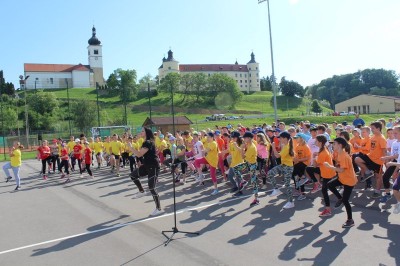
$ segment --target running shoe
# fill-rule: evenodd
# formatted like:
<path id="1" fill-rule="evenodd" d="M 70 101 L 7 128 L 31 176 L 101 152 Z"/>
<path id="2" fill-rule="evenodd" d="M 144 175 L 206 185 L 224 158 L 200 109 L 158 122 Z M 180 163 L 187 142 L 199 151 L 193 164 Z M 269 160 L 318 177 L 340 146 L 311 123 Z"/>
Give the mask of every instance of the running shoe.
<path id="1" fill-rule="evenodd" d="M 355 224 L 353 219 L 350 219 L 346 221 L 342 226 L 342 228 L 350 228 L 354 226 Z"/>
<path id="2" fill-rule="evenodd" d="M 299 180 L 296 184 L 296 188 L 298 188 L 302 186 L 303 185 L 307 184 L 309 182 L 308 178 L 303 178 Z"/>
<path id="3" fill-rule="evenodd" d="M 379 193 L 376 191 L 375 190 L 371 196 L 371 198 L 376 199 L 381 197 L 381 193 Z"/>
<path id="4" fill-rule="evenodd" d="M 162 210 L 161 209 L 157 209 L 157 208 L 149 215 L 152 216 L 156 216 L 161 214 L 162 212 Z"/>
<path id="5" fill-rule="evenodd" d="M 19 186 L 15 186 L 17 187 L 13 190 L 17 191 L 21 189 L 21 187 Z"/>
<path id="6" fill-rule="evenodd" d="M 321 190 L 322 186 L 318 183 L 314 183 L 313 189 L 311 191 L 312 195 L 313 194 Z"/>
<path id="7" fill-rule="evenodd" d="M 231 189 L 230 192 L 233 193 L 237 192 L 239 190 L 237 189 L 239 188 L 235 187 Z"/>
<path id="8" fill-rule="evenodd" d="M 71 182 L 70 178 L 67 178 L 65 181 L 65 183 L 67 183 Z"/>
<path id="9" fill-rule="evenodd" d="M 241 191 L 247 186 L 248 182 L 244 180 L 239 184 L 239 190 Z"/>
<path id="10" fill-rule="evenodd" d="M 294 190 L 293 192 L 293 196 L 296 197 L 300 196 L 301 195 L 303 194 L 298 190 Z"/>
<path id="11" fill-rule="evenodd" d="M 339 199 L 336 203 L 334 207 L 336 208 L 334 209 L 341 207 L 341 206 L 343 203 L 342 199 Z"/>
<path id="12" fill-rule="evenodd" d="M 182 185 L 186 183 L 187 182 L 183 179 L 181 179 L 180 181 L 180 185 L 181 183 Z"/>
<path id="13" fill-rule="evenodd" d="M 259 205 L 259 200 L 258 199 L 254 199 L 250 204 L 250 208 L 251 207 L 258 205 Z"/>
<path id="14" fill-rule="evenodd" d="M 380 198 L 380 202 L 383 203 L 385 203 L 392 198 L 391 194 L 384 193 L 386 194 Z"/>
<path id="15" fill-rule="evenodd" d="M 198 181 L 199 185 L 204 184 L 204 182 L 205 176 L 202 174 L 200 174 L 197 181 Z"/>
<path id="16" fill-rule="evenodd" d="M 307 198 L 306 195 L 302 194 L 298 196 L 297 199 L 299 201 L 305 200 Z"/>
<path id="17" fill-rule="evenodd" d="M 13 178 L 10 176 L 6 178 L 6 183 L 7 183 Z"/>
<path id="18" fill-rule="evenodd" d="M 295 207 L 294 202 L 292 202 L 288 201 L 283 207 L 283 209 L 290 209 Z"/>
<path id="19" fill-rule="evenodd" d="M 271 197 L 278 196 L 283 193 L 278 189 L 274 189 L 269 195 Z"/>
<path id="20" fill-rule="evenodd" d="M 398 202 L 399 203 L 395 204 L 393 211 L 394 214 L 399 214 L 400 212 L 400 203 Z"/>
<path id="21" fill-rule="evenodd" d="M 327 209 L 325 209 L 318 215 L 321 217 L 327 217 L 332 215 L 331 211 L 330 210 L 326 208 Z"/>
<path id="22" fill-rule="evenodd" d="M 219 193 L 218 189 L 214 189 L 212 193 L 211 194 L 212 196 L 218 194 Z"/>
<path id="23" fill-rule="evenodd" d="M 365 176 L 364 181 L 366 181 L 372 177 L 374 176 L 374 172 L 369 170 L 365 172 Z"/>
<path id="24" fill-rule="evenodd" d="M 48 176 L 47 178 L 47 175 L 43 175 L 43 179 L 46 180 L 47 180 Z"/>
<path id="25" fill-rule="evenodd" d="M 372 185 L 367 183 L 365 186 L 365 189 L 363 190 L 368 190 L 372 188 Z"/>
<path id="26" fill-rule="evenodd" d="M 243 192 L 242 191 L 238 191 L 232 195 L 234 196 L 232 197 L 239 197 L 243 195 Z"/>
<path id="27" fill-rule="evenodd" d="M 60 178 L 62 179 L 65 178 L 65 174 L 62 174 Z"/>

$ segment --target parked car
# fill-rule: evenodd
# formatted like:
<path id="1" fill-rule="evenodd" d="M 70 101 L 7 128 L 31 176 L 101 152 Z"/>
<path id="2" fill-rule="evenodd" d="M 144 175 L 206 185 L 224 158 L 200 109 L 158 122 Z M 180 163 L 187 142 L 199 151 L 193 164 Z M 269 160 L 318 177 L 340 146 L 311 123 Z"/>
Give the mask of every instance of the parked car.
<path id="1" fill-rule="evenodd" d="M 347 115 L 353 115 L 357 114 L 353 111 L 351 111 L 347 113 L 349 114 Z"/>
<path id="2" fill-rule="evenodd" d="M 230 116 L 226 118 L 229 120 L 235 120 L 240 118 L 237 116 Z"/>
<path id="3" fill-rule="evenodd" d="M 227 116 L 226 118 L 225 114 L 214 114 L 210 116 L 207 116 L 205 120 L 208 121 L 214 121 L 227 120 Z"/>
<path id="4" fill-rule="evenodd" d="M 338 114 L 341 116 L 346 116 L 350 113 L 343 111 L 342 111 Z"/>

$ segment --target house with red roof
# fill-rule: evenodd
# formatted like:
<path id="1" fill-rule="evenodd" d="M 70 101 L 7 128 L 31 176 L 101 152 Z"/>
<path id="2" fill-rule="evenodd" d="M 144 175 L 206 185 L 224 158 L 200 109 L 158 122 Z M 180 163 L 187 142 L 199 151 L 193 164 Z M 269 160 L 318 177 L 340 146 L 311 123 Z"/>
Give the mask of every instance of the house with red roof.
<path id="1" fill-rule="evenodd" d="M 246 64 L 238 64 L 237 60 L 234 64 L 181 64 L 173 58 L 173 53 L 170 49 L 168 52 L 168 57 L 162 59 L 162 65 L 158 68 L 159 76 L 160 80 L 165 77 L 169 73 L 179 73 L 183 74 L 198 73 L 203 73 L 208 76 L 210 76 L 216 73 L 221 73 L 225 74 L 234 79 L 237 83 L 241 91 L 247 92 L 260 91 L 259 63 L 256 62 L 254 53 L 252 52 L 250 56 L 250 61 Z"/>
<path id="2" fill-rule="evenodd" d="M 50 64 L 28 63 L 24 63 L 24 73 L 25 77 L 30 76 L 26 81 L 25 85 L 27 89 L 45 89 L 68 88 L 94 88 L 98 85 L 102 85 L 105 83 L 103 75 L 102 50 L 101 43 L 96 36 L 96 30 L 94 26 L 92 29 L 92 36 L 88 41 L 88 59 L 89 63 L 88 65 L 78 64 Z"/>

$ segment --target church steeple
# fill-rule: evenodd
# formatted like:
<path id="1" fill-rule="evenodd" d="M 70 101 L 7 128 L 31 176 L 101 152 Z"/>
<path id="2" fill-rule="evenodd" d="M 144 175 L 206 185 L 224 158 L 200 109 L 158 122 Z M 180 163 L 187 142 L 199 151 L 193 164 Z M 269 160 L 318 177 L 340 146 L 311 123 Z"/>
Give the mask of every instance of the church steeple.
<path id="1" fill-rule="evenodd" d="M 96 29 L 93 25 L 92 32 L 92 37 L 88 40 L 88 44 L 91 45 L 100 45 L 101 43 L 96 36 Z"/>
<path id="2" fill-rule="evenodd" d="M 253 52 L 251 54 L 251 59 L 248 63 L 248 64 L 252 63 L 256 63 L 255 58 L 255 56 Z"/>
<path id="3" fill-rule="evenodd" d="M 175 61 L 175 59 L 173 57 L 173 53 L 171 49 L 168 51 L 168 56 L 166 61 Z"/>

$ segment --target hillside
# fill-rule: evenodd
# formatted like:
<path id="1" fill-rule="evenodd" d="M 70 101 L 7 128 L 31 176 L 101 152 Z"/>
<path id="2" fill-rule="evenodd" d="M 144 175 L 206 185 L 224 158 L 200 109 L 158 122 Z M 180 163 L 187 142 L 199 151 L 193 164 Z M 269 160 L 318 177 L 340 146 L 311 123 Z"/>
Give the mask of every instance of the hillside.
<path id="1" fill-rule="evenodd" d="M 180 105 L 182 95 L 177 93 L 174 98 L 175 108 L 176 115 L 187 115 L 193 122 L 203 123 L 206 116 L 215 113 L 221 113 L 238 116 L 242 115 L 246 117 L 260 117 L 260 116 L 273 118 L 274 113 L 273 102 L 273 96 L 272 92 L 257 92 L 250 95 L 244 95 L 241 101 L 236 105 L 235 110 L 218 109 L 214 106 L 203 106 L 200 108 L 194 108 Z M 300 117 L 305 115 L 307 108 L 307 103 L 305 99 L 282 96 L 277 96 L 278 114 L 279 118 L 290 117 Z M 131 110 L 128 115 L 128 121 L 131 126 L 140 126 L 149 114 L 148 98 L 141 98 L 128 104 L 128 110 Z M 122 117 L 123 111 L 123 106 L 118 96 L 110 97 L 106 95 L 99 95 L 99 101 L 100 109 L 110 117 Z M 156 97 L 152 97 L 151 102 L 152 106 L 153 116 L 158 116 L 170 114 L 170 105 L 169 94 L 159 93 Z M 96 101 L 97 94 L 95 89 L 87 89 L 73 88 L 69 90 L 70 100 L 81 99 L 87 99 L 92 101 Z M 58 99 L 65 101 L 67 98 L 67 89 L 60 89 L 58 90 L 48 90 L 55 93 Z M 323 107 L 323 112 L 328 113 L 332 112 L 330 109 Z"/>

